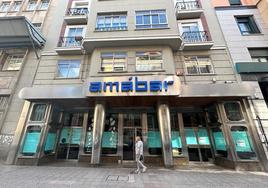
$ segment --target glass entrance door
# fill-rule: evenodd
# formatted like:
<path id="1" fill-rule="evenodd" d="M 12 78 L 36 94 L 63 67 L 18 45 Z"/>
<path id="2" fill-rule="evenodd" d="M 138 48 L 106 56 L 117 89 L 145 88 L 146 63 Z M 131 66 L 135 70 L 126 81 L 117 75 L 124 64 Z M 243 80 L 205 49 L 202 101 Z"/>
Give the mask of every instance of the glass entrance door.
<path id="1" fill-rule="evenodd" d="M 124 118 L 123 123 L 124 121 L 123 134 L 123 160 L 128 161 L 134 161 L 135 159 L 135 140 L 136 136 L 140 136 L 142 139 L 142 129 L 141 118 L 141 114 L 136 113 L 132 114 L 124 114 L 123 116 Z"/>
<path id="2" fill-rule="evenodd" d="M 64 120 L 62 129 L 61 130 L 58 146 L 57 155 L 58 160 L 59 159 L 78 159 L 80 142 L 81 140 L 82 127 L 83 121 L 83 113 L 66 113 L 64 116 Z"/>
<path id="3" fill-rule="evenodd" d="M 132 161 L 135 160 L 135 140 L 136 136 L 138 136 L 142 137 L 142 129 L 140 128 L 124 128 L 123 139 L 123 160 L 128 160 Z"/>

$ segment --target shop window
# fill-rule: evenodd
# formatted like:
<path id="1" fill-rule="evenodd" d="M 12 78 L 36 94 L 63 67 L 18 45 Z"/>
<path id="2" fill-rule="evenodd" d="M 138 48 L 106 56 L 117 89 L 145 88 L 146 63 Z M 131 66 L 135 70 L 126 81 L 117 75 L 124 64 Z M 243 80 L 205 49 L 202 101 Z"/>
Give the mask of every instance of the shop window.
<path id="1" fill-rule="evenodd" d="M 10 6 L 10 2 L 2 2 L 1 6 L 0 7 L 0 12 L 7 12 L 8 11 Z"/>
<path id="2" fill-rule="evenodd" d="M 214 143 L 216 156 L 223 157 L 225 157 L 225 159 L 228 155 L 226 145 L 226 141 L 223 133 L 221 128 L 219 127 L 214 127 L 216 128 L 211 128 L 212 136 Z"/>
<path id="3" fill-rule="evenodd" d="M 136 11 L 136 28 L 138 29 L 142 29 L 159 28 L 167 28 L 168 26 L 167 19 L 166 10 L 151 10 L 147 11 Z"/>
<path id="4" fill-rule="evenodd" d="M 81 61 L 79 60 L 60 60 L 58 63 L 58 70 L 57 77 L 60 78 L 78 78 L 80 74 L 80 67 Z"/>
<path id="5" fill-rule="evenodd" d="M 240 106 L 241 105 L 237 102 L 228 102 L 224 104 L 225 112 L 228 120 L 231 121 L 239 121 L 243 120 L 243 116 L 242 113 Z"/>
<path id="6" fill-rule="evenodd" d="M 163 63 L 162 52 L 158 51 L 154 51 L 156 52 L 137 52 L 136 55 L 136 71 L 147 71 L 162 70 L 163 68 Z"/>
<path id="7" fill-rule="evenodd" d="M 257 25 L 253 17 L 254 16 L 237 16 L 235 17 L 240 31 L 242 35 L 245 35 L 256 34 L 260 33 L 260 30 L 259 30 Z"/>
<path id="8" fill-rule="evenodd" d="M 187 74 L 194 74 L 192 75 L 199 74 L 212 74 L 214 73 L 212 63 L 209 57 L 193 56 L 189 56 L 185 57 L 185 67 Z"/>
<path id="9" fill-rule="evenodd" d="M 93 116 L 89 116 L 88 118 L 87 127 L 86 134 L 86 138 L 84 148 L 84 152 L 90 154 L 92 151 L 93 136 L 93 132 L 94 118 Z"/>
<path id="10" fill-rule="evenodd" d="M 201 112 L 197 113 L 199 112 L 195 112 L 191 113 L 183 113 L 183 118 L 184 126 L 187 127 L 205 127 L 206 123 L 205 118 L 203 113 Z"/>
<path id="11" fill-rule="evenodd" d="M 176 113 L 171 113 L 171 131 L 172 147 L 172 152 L 174 157 L 182 155 L 182 145 L 179 126 L 178 119 L 178 117 Z"/>
<path id="12" fill-rule="evenodd" d="M 47 107 L 47 105 L 45 104 L 34 104 L 31 115 L 30 120 L 33 121 L 37 122 L 44 121 L 46 111 Z"/>
<path id="13" fill-rule="evenodd" d="M 162 145 L 161 136 L 158 123 L 157 120 L 156 114 L 152 114 L 148 113 L 147 115 L 148 133 L 148 137 L 147 141 L 148 145 L 147 145 L 149 153 L 149 154 L 154 155 L 161 155 L 162 153 Z"/>
<path id="14" fill-rule="evenodd" d="M 208 125 L 212 127 L 215 126 L 220 126 L 222 124 L 219 119 L 218 113 L 215 105 L 213 105 L 209 106 L 208 108 L 206 108 L 208 120 Z"/>
<path id="15" fill-rule="evenodd" d="M 118 141 L 118 114 L 110 114 L 106 116 L 105 125 L 102 140 L 102 154 L 115 154 L 117 153 Z"/>
<path id="16" fill-rule="evenodd" d="M 32 156 L 36 154 L 37 152 L 38 146 L 40 141 L 41 131 L 41 127 L 39 126 L 28 126 L 26 132 L 22 148 L 21 153 L 24 155 L 28 156 Z"/>
<path id="17" fill-rule="evenodd" d="M 40 7 L 39 5 L 39 10 L 47 10 L 49 5 L 49 0 L 41 0 Z"/>
<path id="18" fill-rule="evenodd" d="M 45 143 L 44 153 L 47 154 L 53 153 L 55 149 L 56 144 L 57 132 L 56 130 L 50 129 L 47 136 Z"/>
<path id="19" fill-rule="evenodd" d="M 110 14 L 106 15 L 100 14 L 98 14 L 97 18 L 96 27 L 95 31 L 110 31 L 123 30 L 127 30 L 127 24 L 126 20 L 127 16 L 126 13 L 121 13 L 123 14 L 114 14 L 116 15 Z"/>
<path id="20" fill-rule="evenodd" d="M 247 128 L 243 126 L 232 126 L 231 129 L 232 138 L 234 143 L 236 152 L 239 159 L 244 160 L 252 160 L 256 159 L 256 154 L 254 151 L 250 136 L 249 135 Z"/>
<path id="21" fill-rule="evenodd" d="M 37 1 L 35 0 L 30 0 L 28 3 L 26 10 L 29 11 L 34 11 L 37 5 Z"/>
<path id="22" fill-rule="evenodd" d="M 101 53 L 101 71 L 106 72 L 121 72 L 126 70 L 127 58 L 127 53 L 125 52 L 103 52 L 105 53 Z"/>
<path id="23" fill-rule="evenodd" d="M 21 1 L 15 1 L 13 5 L 14 6 L 12 6 L 10 11 L 14 12 L 18 12 L 20 10 L 22 3 Z"/>

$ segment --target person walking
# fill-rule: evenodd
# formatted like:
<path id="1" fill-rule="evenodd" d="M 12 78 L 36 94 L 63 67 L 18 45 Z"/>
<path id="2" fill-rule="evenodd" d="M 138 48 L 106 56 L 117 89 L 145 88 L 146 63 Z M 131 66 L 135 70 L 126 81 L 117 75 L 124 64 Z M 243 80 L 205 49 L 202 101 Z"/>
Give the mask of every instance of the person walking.
<path id="1" fill-rule="evenodd" d="M 138 173 L 142 172 L 144 173 L 147 169 L 147 168 L 143 163 L 144 159 L 143 154 L 143 142 L 142 142 L 140 137 L 138 136 L 136 137 L 135 150 L 136 154 L 137 170 L 134 172 Z M 142 171 L 141 169 L 142 166 Z"/>

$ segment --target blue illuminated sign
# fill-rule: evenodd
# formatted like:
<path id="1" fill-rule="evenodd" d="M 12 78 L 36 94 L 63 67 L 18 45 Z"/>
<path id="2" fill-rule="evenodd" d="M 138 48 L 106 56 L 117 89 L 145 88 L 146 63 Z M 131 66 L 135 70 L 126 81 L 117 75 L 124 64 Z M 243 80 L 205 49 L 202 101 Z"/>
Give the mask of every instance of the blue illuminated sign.
<path id="1" fill-rule="evenodd" d="M 130 77 L 128 81 L 118 82 L 119 81 L 111 82 L 90 82 L 89 91 L 93 93 L 104 92 L 106 92 L 108 88 L 110 92 L 113 92 L 114 88 L 117 93 L 121 91 L 122 92 L 133 92 L 133 90 L 136 92 L 147 92 L 148 90 L 151 92 L 156 92 L 160 91 L 160 92 L 164 91 L 166 92 L 168 91 L 168 87 L 174 84 L 174 81 L 158 81 L 160 80 L 152 81 L 140 81 L 139 82 L 138 77 L 134 77 L 134 79 L 133 81 L 133 77 Z"/>

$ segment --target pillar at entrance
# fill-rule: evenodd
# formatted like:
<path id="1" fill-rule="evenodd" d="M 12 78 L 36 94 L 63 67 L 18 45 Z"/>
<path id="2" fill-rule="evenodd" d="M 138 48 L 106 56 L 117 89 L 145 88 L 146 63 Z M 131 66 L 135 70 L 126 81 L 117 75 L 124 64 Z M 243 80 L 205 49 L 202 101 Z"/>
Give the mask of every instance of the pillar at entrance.
<path id="1" fill-rule="evenodd" d="M 99 164 L 100 162 L 101 149 L 102 137 L 104 129 L 105 121 L 105 106 L 102 104 L 96 104 L 95 107 L 94 111 L 94 115 L 93 134 L 93 138 L 92 149 L 91 164 Z"/>
<path id="2" fill-rule="evenodd" d="M 157 111 L 158 115 L 158 121 L 161 135 L 162 143 L 162 150 L 164 162 L 165 167 L 169 167 L 173 166 L 172 148 L 171 143 L 171 130 L 170 117 L 170 113 L 169 108 L 167 104 L 159 104 L 158 107 Z"/>

